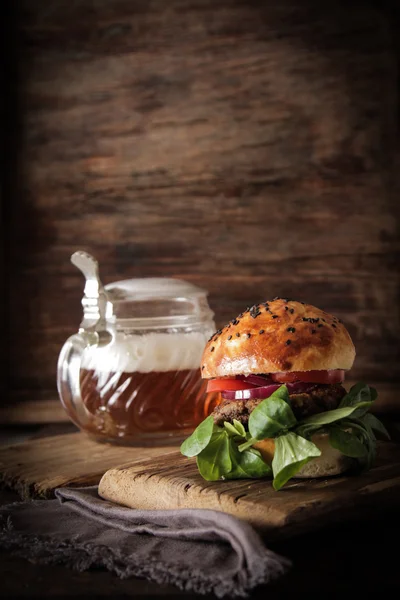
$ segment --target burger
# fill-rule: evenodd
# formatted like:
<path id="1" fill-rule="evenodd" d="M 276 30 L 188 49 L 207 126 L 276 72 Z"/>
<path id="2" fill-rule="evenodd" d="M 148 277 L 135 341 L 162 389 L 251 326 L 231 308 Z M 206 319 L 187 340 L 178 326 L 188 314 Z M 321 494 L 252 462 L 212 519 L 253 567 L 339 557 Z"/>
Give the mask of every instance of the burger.
<path id="1" fill-rule="evenodd" d="M 207 379 L 207 393 L 220 393 L 220 402 L 213 411 L 182 444 L 181 451 L 185 456 L 196 457 L 199 473 L 208 481 L 250 478 L 272 477 L 274 489 L 278 490 L 293 477 L 323 477 L 340 474 L 355 468 L 370 468 L 375 458 L 377 437 L 389 438 L 386 428 L 369 410 L 377 395 L 376 389 L 360 382 L 347 391 L 344 384 L 346 374 L 352 367 L 355 357 L 355 348 L 349 333 L 340 319 L 311 305 L 285 298 L 275 298 L 248 308 L 211 336 L 204 350 L 201 363 L 202 378 Z"/>

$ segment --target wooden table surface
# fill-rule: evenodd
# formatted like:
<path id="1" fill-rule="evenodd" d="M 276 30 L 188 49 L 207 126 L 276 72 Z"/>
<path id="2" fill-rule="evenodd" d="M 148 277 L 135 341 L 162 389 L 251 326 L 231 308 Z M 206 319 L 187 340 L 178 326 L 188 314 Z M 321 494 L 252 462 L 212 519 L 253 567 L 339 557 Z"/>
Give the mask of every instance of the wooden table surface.
<path id="1" fill-rule="evenodd" d="M 377 505 L 375 518 L 348 523 L 343 522 L 332 527 L 319 530 L 312 534 L 302 535 L 283 542 L 267 543 L 269 547 L 292 559 L 294 567 L 286 577 L 268 586 L 261 586 L 254 591 L 251 598 L 264 598 L 275 599 L 288 597 L 294 594 L 298 597 L 317 598 L 332 598 L 371 597 L 377 594 L 391 598 L 400 597 L 400 577 L 398 567 L 397 539 L 400 533 L 400 518 L 396 510 L 383 514 Z M 109 598 L 181 596 L 194 599 L 197 595 L 179 590 L 173 586 L 160 585 L 137 578 L 121 580 L 107 571 L 99 570 L 78 573 L 61 566 L 40 566 L 1 551 L 0 562 L 1 590 L 5 597 L 24 597 L 59 598 L 64 597 Z M 46 427 L 4 429 L 0 431 L 0 443 L 20 442 L 24 439 L 52 434 L 71 432 L 75 430 L 72 425 L 63 424 Z M 17 494 L 4 488 L 0 493 L 0 503 L 5 504 L 19 499 Z"/>

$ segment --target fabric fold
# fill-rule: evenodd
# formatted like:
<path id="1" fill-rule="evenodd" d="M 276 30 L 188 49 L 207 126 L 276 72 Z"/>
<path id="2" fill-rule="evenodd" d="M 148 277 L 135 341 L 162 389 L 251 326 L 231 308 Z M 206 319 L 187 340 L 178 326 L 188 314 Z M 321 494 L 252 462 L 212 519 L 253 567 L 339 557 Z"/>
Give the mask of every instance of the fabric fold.
<path id="1" fill-rule="evenodd" d="M 267 549 L 260 537 L 249 524 L 223 512 L 204 509 L 188 509 L 147 511 L 123 507 L 104 500 L 97 494 L 97 486 L 82 488 L 58 488 L 55 499 L 13 503 L 0 508 L 1 529 L 0 546 L 16 554 L 44 564 L 62 564 L 80 571 L 102 566 L 122 578 L 140 576 L 161 584 L 173 584 L 182 589 L 203 594 L 213 593 L 217 596 L 245 597 L 258 585 L 267 583 L 283 575 L 290 568 L 290 561 Z"/>

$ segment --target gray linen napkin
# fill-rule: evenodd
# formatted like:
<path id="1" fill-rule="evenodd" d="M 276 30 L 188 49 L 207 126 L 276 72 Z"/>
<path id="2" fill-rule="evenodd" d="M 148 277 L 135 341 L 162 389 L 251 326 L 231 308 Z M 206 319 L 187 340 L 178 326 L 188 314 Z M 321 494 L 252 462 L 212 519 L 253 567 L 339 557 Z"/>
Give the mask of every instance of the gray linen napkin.
<path id="1" fill-rule="evenodd" d="M 95 486 L 76 489 L 61 488 L 56 491 L 56 500 L 34 500 L 10 504 L 0 508 L 0 547 L 37 562 L 48 564 L 62 564 L 80 571 L 96 566 L 104 567 L 121 577 L 140 576 L 162 584 L 174 584 L 182 589 L 204 594 L 212 592 L 219 597 L 227 595 L 234 597 L 246 596 L 257 585 L 266 583 L 284 574 L 290 565 L 290 561 L 268 550 L 250 525 L 223 512 L 199 509 L 145 511 L 123 507 L 101 499 Z"/>

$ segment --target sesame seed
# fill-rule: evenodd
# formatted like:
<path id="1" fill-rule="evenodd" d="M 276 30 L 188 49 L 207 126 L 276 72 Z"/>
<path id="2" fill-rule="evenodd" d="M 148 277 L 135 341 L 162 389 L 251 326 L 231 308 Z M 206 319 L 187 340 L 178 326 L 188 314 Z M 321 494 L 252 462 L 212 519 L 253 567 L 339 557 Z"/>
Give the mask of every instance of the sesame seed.
<path id="1" fill-rule="evenodd" d="M 255 304 L 249 309 L 249 313 L 252 318 L 254 318 L 258 317 L 261 313 L 260 308 L 260 304 Z"/>
<path id="2" fill-rule="evenodd" d="M 288 345 L 292 344 L 291 343 L 291 340 L 289 339 L 287 340 L 286 340 L 285 344 Z"/>
<path id="3" fill-rule="evenodd" d="M 202 365 L 201 369 L 204 370 L 205 366 L 206 365 Z"/>
<path id="4" fill-rule="evenodd" d="M 240 333 L 236 333 L 236 337 L 240 337 Z"/>
<path id="5" fill-rule="evenodd" d="M 213 352 L 215 348 L 214 346 L 212 347 L 211 347 L 210 351 Z"/>
<path id="6" fill-rule="evenodd" d="M 249 333 L 247 333 L 247 338 L 250 338 L 251 336 L 251 334 Z"/>
<path id="7" fill-rule="evenodd" d="M 278 315 L 272 315 L 272 317 L 273 319 L 278 318 Z"/>
<path id="8" fill-rule="evenodd" d="M 288 310 L 288 306 L 286 306 L 283 308 L 287 311 Z"/>
<path id="9" fill-rule="evenodd" d="M 289 332 L 294 333 L 296 331 L 294 327 L 288 327 L 287 330 Z"/>
<path id="10" fill-rule="evenodd" d="M 227 339 L 230 340 L 232 339 L 232 335 L 229 335 Z"/>
<path id="11" fill-rule="evenodd" d="M 263 334 L 265 330 L 261 329 L 260 328 L 259 334 Z"/>
<path id="12" fill-rule="evenodd" d="M 256 318 L 262 313 L 259 310 L 255 312 L 254 311 L 250 311 L 250 313 L 249 313 L 252 318 Z"/>
<path id="13" fill-rule="evenodd" d="M 288 310 L 290 311 L 289 312 L 292 314 L 294 313 L 294 309 L 292 308 Z"/>

